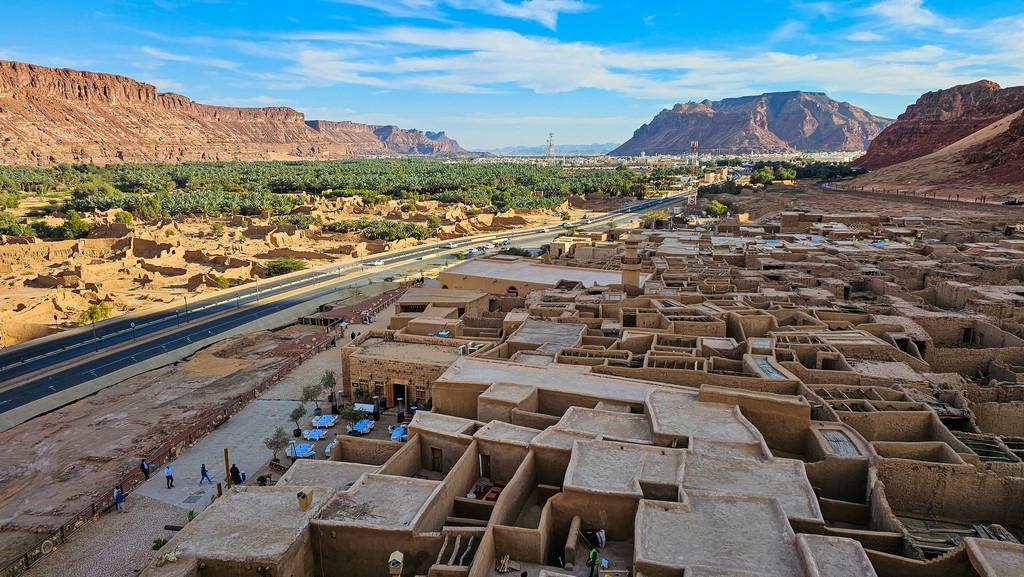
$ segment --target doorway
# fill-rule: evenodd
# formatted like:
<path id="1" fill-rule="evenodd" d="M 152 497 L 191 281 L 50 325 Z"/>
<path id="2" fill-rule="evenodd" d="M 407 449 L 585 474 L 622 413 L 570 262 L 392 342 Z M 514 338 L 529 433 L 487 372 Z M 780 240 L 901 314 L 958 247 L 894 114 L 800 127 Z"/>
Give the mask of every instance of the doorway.
<path id="1" fill-rule="evenodd" d="M 436 472 L 443 473 L 443 453 L 441 449 L 437 448 L 431 448 L 431 470 Z"/>
<path id="2" fill-rule="evenodd" d="M 491 456 L 487 454 L 480 454 L 480 476 L 489 480 L 491 479 Z"/>

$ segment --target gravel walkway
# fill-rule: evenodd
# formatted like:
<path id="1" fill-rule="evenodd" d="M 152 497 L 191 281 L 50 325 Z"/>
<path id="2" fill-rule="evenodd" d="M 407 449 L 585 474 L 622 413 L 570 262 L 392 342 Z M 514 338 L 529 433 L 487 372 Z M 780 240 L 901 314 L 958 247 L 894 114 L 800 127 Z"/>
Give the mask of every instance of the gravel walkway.
<path id="1" fill-rule="evenodd" d="M 134 493 L 126 499 L 126 513 L 112 512 L 101 516 L 97 522 L 88 524 L 66 544 L 56 550 L 33 566 L 27 574 L 51 577 L 133 577 L 153 558 L 152 541 L 158 537 L 169 539 L 174 533 L 163 529 L 165 524 L 182 525 L 186 524 L 187 510 Z"/>

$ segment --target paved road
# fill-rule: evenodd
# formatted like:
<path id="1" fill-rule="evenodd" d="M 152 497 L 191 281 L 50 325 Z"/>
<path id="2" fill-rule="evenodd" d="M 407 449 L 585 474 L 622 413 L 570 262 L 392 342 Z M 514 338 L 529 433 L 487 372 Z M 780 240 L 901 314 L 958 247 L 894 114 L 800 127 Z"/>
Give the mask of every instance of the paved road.
<path id="1" fill-rule="evenodd" d="M 387 275 L 392 268 L 409 266 L 407 261 L 438 253 L 440 259 L 470 247 L 483 245 L 491 241 L 468 238 L 453 249 L 440 246 L 420 247 L 388 254 L 385 264 L 370 268 L 361 264 L 335 265 L 244 288 L 230 295 L 202 301 L 189 308 L 187 319 L 183 308 L 162 310 L 128 319 L 117 319 L 97 325 L 98 340 L 94 341 L 91 331 L 73 333 L 64 338 L 3 351 L 0 355 L 0 414 L 33 401 L 86 382 L 136 363 L 227 331 L 274 313 L 355 284 L 349 273 L 365 271 L 358 276 L 364 279 L 372 273 Z M 680 201 L 680 196 L 644 202 L 593 218 L 584 228 L 591 228 L 636 212 L 651 210 Z M 511 232 L 502 236 L 514 239 L 514 244 L 536 244 L 557 237 L 562 231 L 556 228 L 550 231 L 531 230 Z M 148 340 L 106 352 L 105 348 L 130 342 L 147 335 Z M 92 355 L 89 359 L 63 369 L 58 368 L 63 362 Z M 306 287 L 316 288 L 283 298 L 270 298 Z M 56 368 L 49 375 L 32 378 L 32 373 Z M 382 259 L 380 254 L 361 261 L 366 262 Z M 329 282 L 332 276 L 337 277 L 337 282 Z"/>

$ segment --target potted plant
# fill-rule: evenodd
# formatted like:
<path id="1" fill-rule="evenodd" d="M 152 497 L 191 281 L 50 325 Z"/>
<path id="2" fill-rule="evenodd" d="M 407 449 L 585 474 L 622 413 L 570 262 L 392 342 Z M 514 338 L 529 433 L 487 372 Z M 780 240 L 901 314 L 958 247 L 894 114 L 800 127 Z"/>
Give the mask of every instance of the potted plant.
<path id="1" fill-rule="evenodd" d="M 334 395 L 337 386 L 336 373 L 332 370 L 326 370 L 323 375 L 320 381 L 320 387 L 327 393 L 327 402 L 334 402 Z"/>
<path id="2" fill-rule="evenodd" d="M 265 446 L 273 452 L 272 462 L 279 462 L 278 452 L 283 449 L 288 445 L 289 440 L 285 431 L 282 427 L 277 427 L 270 437 L 265 438 Z"/>
<path id="3" fill-rule="evenodd" d="M 312 402 L 315 404 L 314 415 L 319 417 L 322 413 L 322 411 L 319 406 L 321 388 L 319 384 L 312 384 L 304 386 L 301 393 L 301 402 L 304 403 Z"/>
<path id="4" fill-rule="evenodd" d="M 289 419 L 296 424 L 293 433 L 295 437 L 300 437 L 302 434 L 302 430 L 300 421 L 307 413 L 307 408 L 302 404 L 298 404 L 290 414 Z"/>
<path id="5" fill-rule="evenodd" d="M 354 425 L 360 421 L 366 418 L 366 414 L 364 411 L 357 409 L 352 405 L 348 405 L 339 410 L 339 417 L 350 425 Z"/>

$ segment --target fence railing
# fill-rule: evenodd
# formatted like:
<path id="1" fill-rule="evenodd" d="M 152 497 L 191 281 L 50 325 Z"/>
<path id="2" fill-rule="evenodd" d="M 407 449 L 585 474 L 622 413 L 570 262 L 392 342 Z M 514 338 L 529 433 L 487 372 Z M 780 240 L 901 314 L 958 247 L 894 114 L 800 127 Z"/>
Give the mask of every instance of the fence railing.
<path id="1" fill-rule="evenodd" d="M 157 472 L 162 465 L 175 459 L 181 453 L 211 431 L 217 428 L 286 374 L 316 354 L 336 344 L 335 338 L 322 341 L 294 356 L 271 375 L 262 380 L 253 388 L 203 415 L 199 421 L 173 437 L 146 458 L 153 472 Z M 133 472 L 126 475 L 104 493 L 104 497 L 82 510 L 56 531 L 40 539 L 37 543 L 0 571 L 0 577 L 17 577 L 23 574 L 40 559 L 65 543 L 72 536 L 88 524 L 98 520 L 100 515 L 114 507 L 113 491 L 115 487 L 127 494 L 144 481 L 145 477 L 140 468 L 135 468 Z M 393 303 L 397 295 L 388 300 Z"/>

